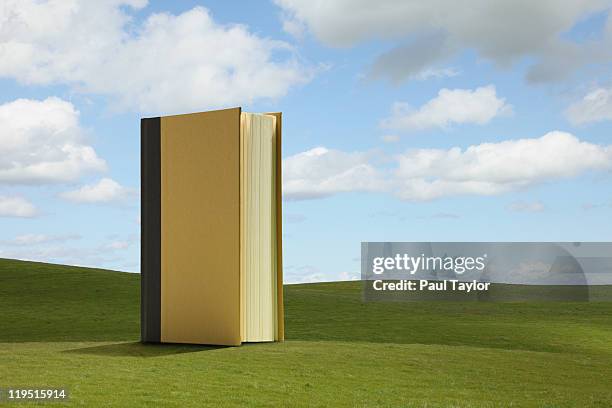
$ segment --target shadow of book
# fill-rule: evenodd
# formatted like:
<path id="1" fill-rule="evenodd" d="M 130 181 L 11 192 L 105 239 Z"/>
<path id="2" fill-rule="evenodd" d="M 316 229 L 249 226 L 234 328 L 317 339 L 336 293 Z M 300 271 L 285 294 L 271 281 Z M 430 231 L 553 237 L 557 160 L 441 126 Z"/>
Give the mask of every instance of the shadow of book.
<path id="1" fill-rule="evenodd" d="M 227 346 L 209 346 L 182 344 L 152 344 L 136 342 L 129 342 L 127 343 L 122 343 L 106 344 L 98 346 L 87 347 L 64 350 L 65 353 L 122 357 L 128 356 L 133 357 L 155 357 L 188 353 L 217 350 Z"/>

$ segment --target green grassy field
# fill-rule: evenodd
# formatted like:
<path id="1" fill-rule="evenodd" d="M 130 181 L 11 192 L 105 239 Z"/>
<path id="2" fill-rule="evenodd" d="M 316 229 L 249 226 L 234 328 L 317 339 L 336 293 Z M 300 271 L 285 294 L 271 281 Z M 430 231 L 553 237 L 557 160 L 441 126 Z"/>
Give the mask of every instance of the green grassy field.
<path id="1" fill-rule="evenodd" d="M 12 386 L 67 386 L 71 393 L 68 406 L 251 406 L 528 407 L 612 407 L 612 302 L 570 303 L 401 302 L 361 303 L 361 284 L 352 282 L 293 285 L 285 286 L 286 342 L 227 348 L 175 345 L 143 345 L 139 343 L 139 275 L 107 271 L 0 259 L 0 388 Z"/>

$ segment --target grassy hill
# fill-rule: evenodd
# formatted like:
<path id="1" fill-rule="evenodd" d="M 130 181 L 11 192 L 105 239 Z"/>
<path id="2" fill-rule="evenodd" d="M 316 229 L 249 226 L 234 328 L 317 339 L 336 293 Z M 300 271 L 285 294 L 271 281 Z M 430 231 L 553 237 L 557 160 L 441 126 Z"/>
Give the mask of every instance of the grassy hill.
<path id="1" fill-rule="evenodd" d="M 484 407 L 611 407 L 612 400 L 612 302 L 570 303 L 551 302 L 541 303 L 416 302 L 361 303 L 361 287 L 358 281 L 285 286 L 286 342 L 228 348 L 175 345 L 143 345 L 139 343 L 139 275 L 84 268 L 0 259 L 0 386 L 67 386 L 71 393 L 70 406 L 118 405 L 123 406 L 325 406 Z"/>

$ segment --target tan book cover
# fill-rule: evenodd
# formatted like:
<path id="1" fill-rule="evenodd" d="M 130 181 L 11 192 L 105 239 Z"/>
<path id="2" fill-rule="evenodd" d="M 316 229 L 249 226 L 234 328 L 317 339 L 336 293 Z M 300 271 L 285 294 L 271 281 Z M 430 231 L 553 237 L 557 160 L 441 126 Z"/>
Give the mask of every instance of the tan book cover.
<path id="1" fill-rule="evenodd" d="M 205 344 L 238 345 L 245 341 L 282 341 L 284 337 L 282 286 L 281 163 L 280 159 L 281 113 L 258 115 L 242 113 L 240 107 L 216 111 L 144 119 L 142 129 L 143 156 L 142 277 L 142 341 Z M 245 122 L 258 124 L 256 130 L 245 131 Z M 154 144 L 159 139 L 159 154 Z"/>

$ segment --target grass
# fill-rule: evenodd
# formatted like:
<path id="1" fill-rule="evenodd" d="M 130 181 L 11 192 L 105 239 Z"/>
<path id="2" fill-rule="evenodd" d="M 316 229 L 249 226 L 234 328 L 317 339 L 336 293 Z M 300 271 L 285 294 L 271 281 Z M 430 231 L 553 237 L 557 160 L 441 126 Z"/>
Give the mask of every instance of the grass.
<path id="1" fill-rule="evenodd" d="M 612 302 L 487 303 L 483 302 L 414 302 L 362 303 L 360 283 L 348 282 L 285 286 L 286 342 L 227 348 L 180 345 L 143 345 L 139 343 L 139 275 L 107 271 L 0 259 L 0 386 L 67 386 L 71 393 L 69 406 L 250 406 L 529 407 L 612 407 Z"/>

